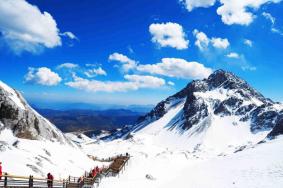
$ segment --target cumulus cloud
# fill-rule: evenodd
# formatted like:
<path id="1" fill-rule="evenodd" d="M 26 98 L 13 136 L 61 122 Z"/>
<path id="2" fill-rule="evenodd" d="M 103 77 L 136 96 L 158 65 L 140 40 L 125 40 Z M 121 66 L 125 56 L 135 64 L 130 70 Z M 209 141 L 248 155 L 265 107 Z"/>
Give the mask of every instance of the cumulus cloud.
<path id="1" fill-rule="evenodd" d="M 65 69 L 73 69 L 79 67 L 79 65 L 78 64 L 70 63 L 64 63 L 59 65 L 58 64 L 57 69 L 67 68 Z"/>
<path id="2" fill-rule="evenodd" d="M 116 52 L 112 54 L 108 57 L 109 62 L 110 61 L 117 61 L 121 63 L 122 65 L 122 70 L 125 72 L 127 72 L 136 68 L 137 64 L 137 62 L 133 60 L 122 54 Z"/>
<path id="3" fill-rule="evenodd" d="M 90 78 L 100 75 L 106 76 L 107 74 L 105 70 L 104 70 L 100 67 L 96 68 L 95 68 L 87 70 L 84 72 L 85 75 Z"/>
<path id="4" fill-rule="evenodd" d="M 225 39 L 219 38 L 212 38 L 211 40 L 212 46 L 214 46 L 216 48 L 222 49 L 226 49 L 230 44 L 228 40 L 229 39 L 223 38 Z"/>
<path id="5" fill-rule="evenodd" d="M 248 25 L 253 21 L 256 16 L 253 12 L 258 9 L 264 4 L 269 3 L 277 3 L 281 1 L 282 0 L 220 0 L 220 1 L 222 5 L 217 10 L 217 14 L 221 16 L 223 22 L 226 24 L 230 25 L 235 24 L 244 25 Z"/>
<path id="6" fill-rule="evenodd" d="M 61 78 L 58 74 L 52 71 L 48 68 L 46 67 L 34 68 L 30 67 L 32 68 L 29 68 L 28 72 L 25 76 L 25 82 L 30 83 L 43 85 L 50 86 L 54 86 L 60 83 L 62 79 Z"/>
<path id="7" fill-rule="evenodd" d="M 24 51 L 35 53 L 44 47 L 49 48 L 53 48 L 61 45 L 61 39 L 59 35 L 59 30 L 57 27 L 56 21 L 53 18 L 48 12 L 41 12 L 38 7 L 30 4 L 25 0 L 0 0 L 0 30 L 1 36 L 11 48 L 15 53 L 20 53 Z"/>
<path id="8" fill-rule="evenodd" d="M 247 39 L 245 39 L 244 42 L 244 44 L 250 47 L 254 46 L 253 45 L 253 42 L 251 40 Z"/>
<path id="9" fill-rule="evenodd" d="M 207 49 L 208 46 L 210 42 L 210 40 L 205 33 L 199 31 L 195 29 L 193 32 L 193 33 L 196 38 L 195 44 L 200 50 L 204 50 Z"/>
<path id="10" fill-rule="evenodd" d="M 133 90 L 137 90 L 141 88 L 157 88 L 162 86 L 166 84 L 165 80 L 161 78 L 153 77 L 154 76 L 133 75 L 124 75 L 125 81 L 105 81 L 91 80 L 78 77 L 74 75 L 73 81 L 65 83 L 66 85 L 71 87 L 73 88 L 94 92 L 123 92 Z"/>
<path id="11" fill-rule="evenodd" d="M 181 78 L 188 79 L 200 79 L 208 77 L 212 72 L 212 69 L 205 67 L 204 65 L 197 62 L 189 62 L 183 59 L 175 58 L 163 58 L 160 63 L 155 64 L 151 64 L 139 65 L 137 68 L 138 71 L 143 72 L 171 77 Z"/>
<path id="12" fill-rule="evenodd" d="M 170 47 L 178 49 L 178 50 L 187 49 L 189 44 L 189 40 L 186 40 L 184 31 L 183 30 L 182 26 L 176 23 L 168 22 L 166 23 L 154 23 L 149 26 L 149 32 L 151 33 L 152 37 L 152 42 L 157 44 L 162 47 Z"/>
<path id="13" fill-rule="evenodd" d="M 228 58 L 232 58 L 236 59 L 240 58 L 239 54 L 234 52 L 232 52 L 226 55 Z"/>
<path id="14" fill-rule="evenodd" d="M 193 33 L 196 38 L 195 45 L 202 51 L 207 50 L 210 44 L 215 48 L 222 49 L 226 49 L 228 48 L 230 44 L 228 40 L 229 39 L 223 38 L 214 38 L 216 37 L 211 38 L 211 39 L 207 37 L 207 36 L 204 32 L 198 31 L 196 28 L 193 32 Z"/>
<path id="15" fill-rule="evenodd" d="M 219 0 L 217 1 L 221 4 L 220 5 L 217 9 L 217 14 L 221 16 L 222 22 L 228 25 L 236 24 L 243 25 L 249 25 L 254 19 L 256 17 L 254 13 L 257 10 L 263 5 L 269 3 L 278 3 L 282 1 L 280 0 Z M 216 0 L 198 0 L 200 1 L 194 0 L 182 0 L 184 3 L 188 11 L 192 11 L 194 8 L 203 7 L 205 8 L 208 7 L 215 5 Z"/>
<path id="16" fill-rule="evenodd" d="M 191 11 L 196 8 L 202 7 L 204 8 L 212 6 L 215 4 L 216 0 L 180 0 L 185 6 L 189 12 L 190 11 Z"/>

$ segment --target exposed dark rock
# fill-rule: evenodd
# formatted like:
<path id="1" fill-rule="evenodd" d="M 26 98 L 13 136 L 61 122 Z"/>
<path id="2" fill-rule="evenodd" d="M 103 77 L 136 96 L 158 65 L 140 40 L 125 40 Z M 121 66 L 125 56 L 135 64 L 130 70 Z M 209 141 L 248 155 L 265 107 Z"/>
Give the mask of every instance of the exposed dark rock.
<path id="1" fill-rule="evenodd" d="M 283 118 L 281 115 L 281 119 L 278 121 L 273 129 L 268 135 L 269 138 L 273 138 L 279 135 L 283 134 Z"/>

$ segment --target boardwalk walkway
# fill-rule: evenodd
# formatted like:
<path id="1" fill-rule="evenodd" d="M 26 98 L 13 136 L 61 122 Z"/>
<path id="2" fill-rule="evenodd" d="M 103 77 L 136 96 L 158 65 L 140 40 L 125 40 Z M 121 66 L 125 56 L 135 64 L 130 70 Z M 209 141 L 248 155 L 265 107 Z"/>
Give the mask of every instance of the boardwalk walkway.
<path id="1" fill-rule="evenodd" d="M 87 177 L 85 173 L 82 179 L 75 177 L 69 176 L 69 178 L 65 180 L 53 180 L 51 184 L 47 184 L 48 179 L 43 178 L 39 178 L 31 176 L 27 177 L 23 176 L 17 176 L 6 173 L 4 173 L 0 181 L 0 187 L 9 188 L 50 188 L 48 187 L 57 188 L 83 188 L 81 187 L 88 188 L 97 188 L 100 183 L 102 178 L 112 176 L 117 176 L 124 169 L 128 162 L 131 157 L 127 154 L 125 155 L 119 155 L 111 158 L 103 159 L 96 158 L 90 155 L 88 156 L 94 160 L 104 162 L 112 162 L 108 167 L 103 168 L 99 170 L 95 177 Z"/>

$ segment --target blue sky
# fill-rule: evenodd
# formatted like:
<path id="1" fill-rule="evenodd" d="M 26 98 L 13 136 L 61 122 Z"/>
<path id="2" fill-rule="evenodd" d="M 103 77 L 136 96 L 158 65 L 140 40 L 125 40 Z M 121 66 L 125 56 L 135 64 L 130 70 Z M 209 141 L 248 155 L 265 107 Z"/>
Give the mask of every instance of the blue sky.
<path id="1" fill-rule="evenodd" d="M 283 47 L 283 3 L 278 0 L 249 0 L 243 1 L 233 0 L 229 1 L 223 0 L 186 0 L 182 1 L 176 0 L 161 1 L 137 0 L 128 1 L 124 0 L 107 1 L 99 0 L 70 0 L 66 1 L 48 0 L 2 0 L 0 4 L 0 80 L 21 91 L 28 100 L 34 103 L 39 101 L 52 102 L 77 102 L 106 104 L 154 104 L 181 89 L 191 80 L 205 78 L 213 71 L 220 68 L 231 71 L 243 78 L 266 96 L 276 101 L 283 101 L 282 51 Z"/>

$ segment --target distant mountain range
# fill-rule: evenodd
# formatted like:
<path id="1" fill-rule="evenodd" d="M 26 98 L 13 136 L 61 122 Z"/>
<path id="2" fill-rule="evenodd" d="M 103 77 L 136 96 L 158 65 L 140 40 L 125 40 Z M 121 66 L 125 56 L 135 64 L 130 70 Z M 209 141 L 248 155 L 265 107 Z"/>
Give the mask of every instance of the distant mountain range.
<path id="1" fill-rule="evenodd" d="M 112 110 L 116 110 L 123 109 L 132 111 L 137 112 L 146 113 L 150 111 L 154 106 L 154 105 L 125 105 L 105 104 L 101 104 L 81 103 L 61 102 L 53 102 L 47 101 L 49 102 L 39 101 L 29 101 L 29 102 L 33 108 L 38 109 L 46 109 L 61 110 L 65 111 L 66 110 L 93 110 L 97 111 Z"/>
<path id="2" fill-rule="evenodd" d="M 35 110 L 48 119 L 54 124 L 62 131 L 65 132 L 88 131 L 99 131 L 103 130 L 110 131 L 120 128 L 126 125 L 134 124 L 140 116 L 146 114 L 142 112 L 135 112 L 130 110 L 120 109 L 96 110 L 86 110 L 82 109 L 70 110 L 63 110 L 41 109 L 37 109 Z"/>

